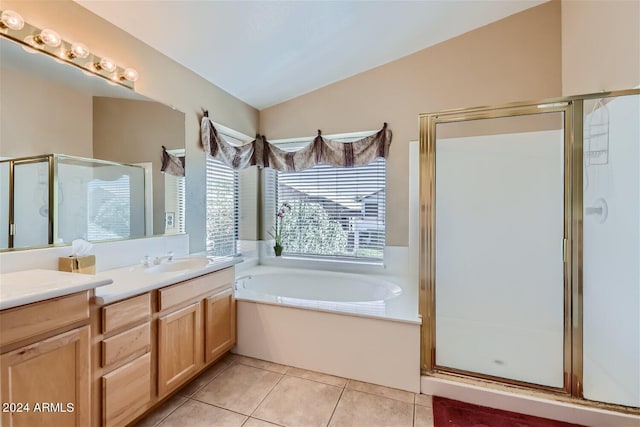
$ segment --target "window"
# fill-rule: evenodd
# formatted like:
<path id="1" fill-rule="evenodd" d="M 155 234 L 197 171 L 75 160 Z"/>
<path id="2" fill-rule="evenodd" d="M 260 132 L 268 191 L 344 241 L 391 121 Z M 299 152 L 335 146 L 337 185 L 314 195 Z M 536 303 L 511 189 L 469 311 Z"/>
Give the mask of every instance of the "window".
<path id="1" fill-rule="evenodd" d="M 275 197 L 273 208 L 278 209 L 285 201 L 292 207 L 283 220 L 283 243 L 285 255 L 310 257 L 341 258 L 351 260 L 382 261 L 385 243 L 386 187 L 386 159 L 378 159 L 368 165 L 351 168 L 336 167 L 325 165 L 319 165 L 301 172 L 272 172 Z M 292 150 L 306 144 L 298 141 L 294 144 L 290 143 L 278 144 L 284 150 Z M 360 134 L 356 137 L 338 139 L 344 142 L 361 138 Z"/>
<path id="2" fill-rule="evenodd" d="M 165 234 L 186 233 L 185 216 L 186 205 L 185 184 L 186 180 L 184 176 L 178 177 L 165 172 L 164 179 L 165 220 Z M 172 149 L 167 151 L 169 154 L 180 157 L 185 155 L 185 149 Z"/>
<path id="3" fill-rule="evenodd" d="M 88 219 L 87 240 L 104 240 L 131 237 L 130 225 L 131 213 L 130 177 L 127 175 L 123 175 L 115 180 L 108 180 L 92 179 L 87 182 L 88 198 Z"/>
<path id="4" fill-rule="evenodd" d="M 233 256 L 238 254 L 239 218 L 239 174 L 235 171 L 221 162 L 207 155 L 206 166 L 206 246 L 207 254 L 215 256 Z M 227 141 L 241 146 L 252 139 L 228 129 L 221 131 Z M 219 130 L 225 127 L 215 124 Z"/>
<path id="5" fill-rule="evenodd" d="M 168 174 L 164 174 L 165 194 L 165 234 L 185 233 L 185 208 L 186 204 L 185 195 L 185 177 L 179 177 Z"/>
<path id="6" fill-rule="evenodd" d="M 237 252 L 238 226 L 238 173 L 219 161 L 207 155 L 206 172 L 206 207 L 207 211 L 206 220 L 207 233 L 206 247 L 208 254 L 216 256 L 235 256 Z"/>

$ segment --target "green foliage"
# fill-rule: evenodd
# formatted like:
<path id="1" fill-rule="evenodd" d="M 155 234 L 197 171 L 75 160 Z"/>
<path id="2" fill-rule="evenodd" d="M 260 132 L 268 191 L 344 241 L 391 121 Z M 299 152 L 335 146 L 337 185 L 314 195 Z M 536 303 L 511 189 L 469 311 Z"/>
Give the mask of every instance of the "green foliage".
<path id="1" fill-rule="evenodd" d="M 216 187 L 210 191 L 210 196 L 215 197 L 216 203 L 207 203 L 207 228 L 206 245 L 208 254 L 215 256 L 229 256 L 236 253 L 235 242 L 235 231 L 234 227 L 235 215 L 235 205 L 233 183 L 219 183 Z"/>
<path id="2" fill-rule="evenodd" d="M 347 234 L 338 222 L 330 219 L 327 213 L 320 204 L 307 202 L 299 200 L 289 202 L 291 209 L 282 219 L 282 239 L 285 253 L 319 254 L 324 255 L 338 255 L 344 253 L 347 243 Z"/>
<path id="3" fill-rule="evenodd" d="M 93 221 L 103 229 L 122 237 L 128 237 L 130 233 L 130 201 L 128 197 L 121 197 L 115 196 L 115 197 L 102 201 Z"/>

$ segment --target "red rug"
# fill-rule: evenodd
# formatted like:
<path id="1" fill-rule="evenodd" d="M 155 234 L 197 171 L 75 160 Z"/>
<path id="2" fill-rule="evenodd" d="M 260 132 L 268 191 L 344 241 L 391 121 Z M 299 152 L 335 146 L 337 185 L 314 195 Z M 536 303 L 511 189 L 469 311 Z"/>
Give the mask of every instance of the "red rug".
<path id="1" fill-rule="evenodd" d="M 434 396 L 433 401 L 434 427 L 584 427 L 578 425 L 559 421 L 522 414 L 476 405 L 440 397 Z"/>

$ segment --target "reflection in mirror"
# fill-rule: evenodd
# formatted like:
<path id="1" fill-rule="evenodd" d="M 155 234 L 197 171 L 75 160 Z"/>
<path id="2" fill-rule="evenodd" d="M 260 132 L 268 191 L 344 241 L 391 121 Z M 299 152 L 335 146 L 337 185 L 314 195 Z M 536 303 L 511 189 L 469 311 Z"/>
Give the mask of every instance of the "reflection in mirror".
<path id="1" fill-rule="evenodd" d="M 185 233 L 185 205 L 186 207 L 185 192 L 186 188 L 184 176 L 176 176 L 166 173 L 164 176 L 164 195 L 165 209 L 164 207 L 165 217 L 164 221 L 165 227 L 165 234 L 178 234 Z M 183 157 L 186 150 L 180 149 L 178 150 L 168 150 L 169 154 L 179 157 Z"/>
<path id="2" fill-rule="evenodd" d="M 162 147 L 184 154 L 184 113 L 149 99 L 131 90 L 115 85 L 37 52 L 29 53 L 17 44 L 0 36 L 0 140 L 0 159 L 13 159 L 59 153 L 70 156 L 145 166 L 143 178 L 131 178 L 130 184 L 145 182 L 139 189 L 133 185 L 131 195 L 142 199 L 135 202 L 146 206 L 147 225 L 139 229 L 135 220 L 128 236 L 122 236 L 121 231 L 100 232 L 83 229 L 82 233 L 74 227 L 92 222 L 89 211 L 95 213 L 96 206 L 87 208 L 82 221 L 74 222 L 73 236 L 85 236 L 90 240 L 133 237 L 146 235 L 184 232 L 184 177 L 166 177 L 160 172 Z M 30 228 L 46 230 L 26 240 L 16 239 L 14 248 L 40 246 L 51 241 L 48 229 L 55 228 L 58 232 L 56 237 L 68 243 L 66 227 L 61 221 L 67 216 L 60 209 L 58 222 L 50 226 L 37 208 L 28 215 L 34 215 Z M 0 167 L 0 190 L 3 204 L 8 204 L 9 174 L 9 162 L 1 162 Z M 45 188 L 48 184 L 40 180 L 42 165 L 32 164 L 16 168 L 16 174 L 27 175 Z M 8 248 L 9 214 L 3 209 L 0 213 L 0 248 Z M 49 204 L 47 192 L 38 195 L 34 193 L 25 196 L 39 199 L 39 207 Z M 59 179 L 64 181 L 65 165 L 59 171 Z M 72 191 L 61 190 L 62 197 L 70 197 Z M 90 166 L 89 170 L 107 170 L 102 167 Z M 32 206 L 32 200 L 25 200 L 25 206 Z M 113 183 L 119 180 L 109 180 L 104 182 Z M 148 191 L 145 199 L 144 186 Z M 78 210 L 73 215 L 82 215 Z"/>
<path id="3" fill-rule="evenodd" d="M 0 228 L 0 249 L 40 246 L 55 243 L 68 243 L 79 238 L 95 241 L 140 237 L 145 235 L 145 184 L 145 172 L 143 167 L 55 154 L 44 156 L 0 161 L 0 167 L 9 184 L 0 201 L 1 220 L 10 226 Z"/>

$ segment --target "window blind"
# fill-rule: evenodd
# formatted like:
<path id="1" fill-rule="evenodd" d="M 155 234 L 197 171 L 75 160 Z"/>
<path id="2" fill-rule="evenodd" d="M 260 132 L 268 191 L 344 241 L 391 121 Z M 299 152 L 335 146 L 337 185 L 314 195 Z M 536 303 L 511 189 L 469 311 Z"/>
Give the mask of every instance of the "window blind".
<path id="1" fill-rule="evenodd" d="M 169 234 L 185 232 L 185 209 L 186 205 L 185 186 L 185 177 L 179 177 L 168 174 L 164 174 L 165 194 L 165 233 Z"/>
<path id="2" fill-rule="evenodd" d="M 273 172 L 276 202 L 273 206 L 273 214 L 286 202 L 292 209 L 286 213 L 282 223 L 284 254 L 293 256 L 341 258 L 353 260 L 365 260 L 378 261 L 383 259 L 385 242 L 386 190 L 386 160 L 381 158 L 365 166 L 347 168 L 319 165 L 301 172 Z M 278 145 L 285 150 L 294 150 L 305 143 L 299 142 Z M 340 138 L 344 143 L 358 138 Z"/>
<path id="3" fill-rule="evenodd" d="M 207 211 L 206 224 L 206 249 L 209 254 L 215 256 L 233 256 L 238 253 L 237 244 L 239 229 L 239 186 L 238 173 L 221 162 L 207 155 L 206 166 L 206 207 Z M 225 139 L 233 143 L 243 144 L 243 140 L 224 134 Z"/>
<path id="4" fill-rule="evenodd" d="M 88 221 L 86 240 L 102 240 L 131 237 L 130 223 L 131 215 L 131 197 L 130 176 L 123 175 L 118 179 L 110 181 L 97 179 L 88 180 L 87 187 Z"/>
<path id="5" fill-rule="evenodd" d="M 176 225 L 179 233 L 186 233 L 186 228 L 185 226 L 186 222 L 186 187 L 185 183 L 186 181 L 185 177 L 177 177 L 176 194 L 177 202 Z"/>
<path id="6" fill-rule="evenodd" d="M 183 176 L 177 176 L 167 173 L 164 174 L 165 196 L 165 234 L 186 233 L 186 178 Z M 166 152 L 178 157 L 185 156 L 185 149 L 170 149 Z"/>

